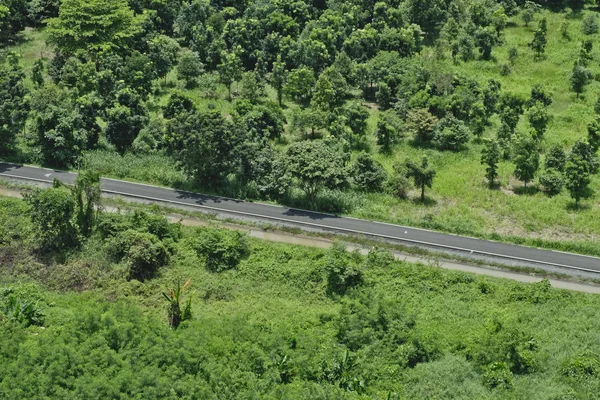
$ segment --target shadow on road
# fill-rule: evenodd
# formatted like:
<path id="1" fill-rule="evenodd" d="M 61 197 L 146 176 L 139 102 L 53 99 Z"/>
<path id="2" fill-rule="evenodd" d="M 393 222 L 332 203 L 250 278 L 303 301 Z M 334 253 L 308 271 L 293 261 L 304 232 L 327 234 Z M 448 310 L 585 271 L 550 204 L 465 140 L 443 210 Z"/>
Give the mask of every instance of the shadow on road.
<path id="1" fill-rule="evenodd" d="M 197 204 L 201 205 L 220 204 L 232 204 L 230 203 L 240 204 L 247 203 L 241 200 L 226 198 L 215 196 L 196 193 L 186 192 L 187 191 L 174 190 L 178 194 L 177 198 L 180 200 L 193 200 Z"/>

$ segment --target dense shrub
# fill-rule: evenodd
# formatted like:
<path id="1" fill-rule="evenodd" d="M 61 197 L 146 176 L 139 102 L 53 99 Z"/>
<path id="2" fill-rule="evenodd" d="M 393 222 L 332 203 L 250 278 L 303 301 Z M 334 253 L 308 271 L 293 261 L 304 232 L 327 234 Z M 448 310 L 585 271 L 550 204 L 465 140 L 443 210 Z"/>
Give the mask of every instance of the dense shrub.
<path id="1" fill-rule="evenodd" d="M 539 180 L 540 184 L 544 187 L 544 191 L 550 196 L 554 196 L 560 193 L 564 187 L 564 178 L 562 174 L 558 171 L 554 169 L 549 169 L 544 171 L 543 175 L 540 175 Z"/>
<path id="2" fill-rule="evenodd" d="M 561 369 L 561 374 L 568 378 L 581 379 L 598 378 L 600 375 L 600 359 L 597 354 L 589 353 L 581 353 L 569 359 L 565 360 Z"/>
<path id="3" fill-rule="evenodd" d="M 501 388 L 508 389 L 512 387 L 513 381 L 513 375 L 506 363 L 502 362 L 493 362 L 487 366 L 484 375 L 484 383 L 487 387 L 492 388 Z"/>
<path id="4" fill-rule="evenodd" d="M 465 123 L 451 116 L 449 116 L 439 121 L 436 126 L 434 132 L 434 142 L 440 149 L 456 151 L 461 150 L 468 142 L 470 138 L 470 129 Z"/>
<path id="5" fill-rule="evenodd" d="M 587 35 L 591 35 L 597 33 L 599 29 L 599 24 L 596 16 L 597 15 L 591 14 L 584 18 L 582 25 L 582 29 L 583 33 Z"/>
<path id="6" fill-rule="evenodd" d="M 347 252 L 344 245 L 340 243 L 334 243 L 333 247 L 328 251 L 325 258 L 325 262 L 323 267 L 326 275 L 327 283 L 327 291 L 331 294 L 344 294 L 349 289 L 362 283 L 363 279 L 362 271 L 357 259 Z"/>
<path id="7" fill-rule="evenodd" d="M 196 252 L 198 256 L 204 259 L 208 269 L 214 272 L 220 272 L 231 269 L 236 268 L 241 260 L 248 254 L 248 246 L 246 236 L 239 232 L 213 228 L 202 228 L 197 231 L 195 236 L 190 240 L 191 246 Z"/>
<path id="8" fill-rule="evenodd" d="M 355 185 L 361 190 L 369 192 L 377 192 L 383 190 L 383 184 L 387 178 L 387 174 L 381 163 L 377 162 L 371 155 L 364 153 L 359 154 L 352 165 L 350 171 L 351 178 Z"/>
<path id="9" fill-rule="evenodd" d="M 107 243 L 108 254 L 117 262 L 123 261 L 127 264 L 129 278 L 141 280 L 153 277 L 160 267 L 167 265 L 170 259 L 169 251 L 156 235 L 149 233 L 130 229 L 116 235 Z"/>
<path id="10" fill-rule="evenodd" d="M 32 325 L 43 325 L 44 319 L 44 315 L 37 303 L 26 298 L 15 294 L 10 290 L 4 290 L 4 294 L 0 290 L 0 323 L 5 320 L 19 324 L 25 327 Z"/>

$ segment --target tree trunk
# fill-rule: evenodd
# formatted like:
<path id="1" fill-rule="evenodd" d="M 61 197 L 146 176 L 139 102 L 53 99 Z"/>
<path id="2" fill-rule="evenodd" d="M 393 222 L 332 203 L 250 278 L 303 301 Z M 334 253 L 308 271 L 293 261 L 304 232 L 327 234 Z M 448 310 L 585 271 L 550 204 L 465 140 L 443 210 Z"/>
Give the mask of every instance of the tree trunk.
<path id="1" fill-rule="evenodd" d="M 424 202 L 425 200 L 425 185 L 423 184 L 421 188 L 421 202 Z"/>

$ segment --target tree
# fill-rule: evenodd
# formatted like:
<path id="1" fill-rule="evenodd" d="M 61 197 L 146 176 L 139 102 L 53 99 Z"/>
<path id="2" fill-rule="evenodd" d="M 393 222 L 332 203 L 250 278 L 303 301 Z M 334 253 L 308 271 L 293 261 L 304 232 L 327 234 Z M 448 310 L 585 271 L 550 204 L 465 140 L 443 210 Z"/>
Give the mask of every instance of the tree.
<path id="1" fill-rule="evenodd" d="M 76 179 L 72 190 L 72 194 L 75 200 L 76 204 L 75 220 L 82 235 L 86 237 L 90 236 L 95 225 L 98 209 L 100 205 L 101 195 L 100 180 L 100 176 L 98 172 L 86 170 L 87 171 L 80 171 Z"/>
<path id="2" fill-rule="evenodd" d="M 27 95 L 29 91 L 25 88 L 24 81 L 25 75 L 16 56 L 10 54 L 6 63 L 0 58 L 0 154 L 12 150 L 17 134 L 23 130 L 27 118 L 30 105 Z"/>
<path id="3" fill-rule="evenodd" d="M 79 242 L 77 228 L 74 222 L 75 216 L 76 204 L 71 194 L 64 188 L 51 188 L 43 190 L 39 189 L 25 194 L 24 198 L 31 208 L 31 218 L 38 237 L 41 242 L 42 246 L 45 250 L 65 250 L 77 245 Z"/>
<path id="4" fill-rule="evenodd" d="M 571 37 L 569 31 L 569 23 L 565 20 L 564 19 L 561 23 L 559 30 L 562 38 L 568 41 L 572 38 Z"/>
<path id="5" fill-rule="evenodd" d="M 532 1 L 526 1 L 523 7 L 522 18 L 525 23 L 525 26 L 529 26 L 527 25 L 533 20 L 535 13 L 539 11 L 541 8 L 541 6 Z"/>
<path id="6" fill-rule="evenodd" d="M 47 31 L 50 43 L 55 44 L 63 54 L 73 54 L 79 50 L 89 51 L 95 54 L 112 50 L 117 51 L 122 51 L 128 48 L 134 37 L 141 32 L 141 25 L 143 18 L 139 16 L 135 16 L 133 11 L 129 8 L 127 0 L 63 0 L 60 6 L 59 17 L 47 20 Z"/>
<path id="7" fill-rule="evenodd" d="M 487 116 L 489 117 L 497 111 L 497 105 L 500 98 L 501 88 L 501 84 L 498 80 L 490 79 L 487 86 L 483 92 L 483 103 Z"/>
<path id="8" fill-rule="evenodd" d="M 553 169 L 557 171 L 563 172 L 564 170 L 567 158 L 565 151 L 559 145 L 555 145 L 550 148 L 546 156 L 544 166 L 546 170 Z"/>
<path id="9" fill-rule="evenodd" d="M 391 90 L 388 84 L 384 82 L 379 82 L 377 86 L 378 89 L 376 95 L 377 104 L 378 104 L 381 110 L 386 110 L 390 108 L 392 100 L 392 95 Z"/>
<path id="10" fill-rule="evenodd" d="M 296 133 L 300 133 L 305 140 L 308 139 L 308 132 L 310 132 L 311 138 L 315 139 L 316 132 L 321 129 L 326 127 L 326 114 L 318 109 L 310 107 L 312 108 L 304 108 L 293 114 L 291 125 L 292 132 Z"/>
<path id="11" fill-rule="evenodd" d="M 187 300 L 184 301 L 184 295 L 187 289 L 191 286 L 191 278 L 182 285 L 180 280 L 177 281 L 174 289 L 168 289 L 168 291 L 162 293 L 164 298 L 166 299 L 169 304 L 168 313 L 169 325 L 176 330 L 181 323 L 192 318 L 191 303 L 192 302 L 194 293 L 188 295 Z"/>
<path id="12" fill-rule="evenodd" d="M 159 268 L 168 264 L 170 260 L 170 255 L 168 250 L 164 243 L 154 234 L 147 231 L 141 231 L 132 229 L 128 229 L 119 233 L 108 242 L 107 247 L 108 252 L 112 259 L 117 262 L 123 262 L 127 265 L 128 271 L 128 278 L 142 281 L 154 277 Z"/>
<path id="13" fill-rule="evenodd" d="M 333 111 L 336 105 L 335 98 L 335 92 L 333 86 L 324 74 L 321 74 L 318 79 L 315 88 L 313 96 L 311 102 L 312 107 L 324 112 L 328 112 Z"/>
<path id="14" fill-rule="evenodd" d="M 567 161 L 573 158 L 579 158 L 586 162 L 587 169 L 590 174 L 595 174 L 600 166 L 600 163 L 594 151 L 592 146 L 587 142 L 578 140 L 574 144 L 568 157 L 567 156 Z"/>
<path id="15" fill-rule="evenodd" d="M 354 161 L 349 171 L 353 182 L 359 189 L 368 192 L 379 192 L 383 190 L 383 184 L 387 178 L 387 174 L 382 164 L 375 160 L 372 156 L 365 152 L 361 152 Z"/>
<path id="16" fill-rule="evenodd" d="M 529 99 L 526 104 L 529 108 L 539 103 L 545 107 L 549 107 L 553 101 L 553 93 L 545 89 L 544 86 L 538 83 L 533 86 L 531 90 L 531 94 Z"/>
<path id="17" fill-rule="evenodd" d="M 599 24 L 596 15 L 592 14 L 591 14 L 584 18 L 582 25 L 582 32 L 586 35 L 591 35 L 597 33 L 599 30 Z"/>
<path id="18" fill-rule="evenodd" d="M 415 163 L 411 161 L 407 161 L 405 165 L 406 169 L 407 169 L 406 176 L 413 179 L 415 186 L 421 189 L 421 194 L 420 198 L 423 203 L 425 200 L 425 188 L 427 187 L 431 188 L 432 186 L 433 180 L 436 174 L 435 170 L 429 167 L 429 162 L 425 155 L 422 159 L 420 164 Z"/>
<path id="19" fill-rule="evenodd" d="M 170 70 L 175 64 L 180 47 L 177 41 L 165 35 L 159 34 L 151 39 L 148 43 L 149 51 L 149 57 L 153 62 L 158 77 L 163 78 L 164 76 L 166 82 L 167 75 Z"/>
<path id="20" fill-rule="evenodd" d="M 285 64 L 282 60 L 280 54 L 277 54 L 277 60 L 273 64 L 272 71 L 270 77 L 270 82 L 274 89 L 276 90 L 278 103 L 279 103 L 280 107 L 283 106 L 283 90 L 285 86 L 287 78 L 287 71 L 285 68 Z"/>
<path id="21" fill-rule="evenodd" d="M 259 103 L 261 98 L 265 95 L 265 88 L 264 83 L 255 71 L 249 71 L 242 74 L 241 85 L 241 97 L 246 100 L 253 104 Z"/>
<path id="22" fill-rule="evenodd" d="M 109 142 L 114 145 L 119 153 L 123 153 L 129 149 L 141 130 L 148 122 L 149 118 L 149 114 L 148 110 L 142 102 L 140 97 L 133 91 L 129 89 L 123 89 L 117 95 L 117 100 L 112 108 L 107 110 L 107 121 L 106 136 Z"/>
<path id="23" fill-rule="evenodd" d="M 481 164 L 486 165 L 486 175 L 485 175 L 488 180 L 490 188 L 494 187 L 495 180 L 498 176 L 497 170 L 501 155 L 500 148 L 498 142 L 494 140 L 487 140 L 483 149 L 482 150 L 481 160 Z"/>
<path id="24" fill-rule="evenodd" d="M 199 184 L 204 187 L 213 188 L 219 187 L 227 175 L 234 172 L 239 162 L 239 157 L 236 150 L 241 140 L 241 136 L 231 121 L 227 120 L 218 113 L 212 112 L 203 113 L 192 112 L 179 114 L 167 124 L 167 138 L 170 152 L 188 174 Z"/>
<path id="25" fill-rule="evenodd" d="M 493 47 L 496 44 L 497 38 L 490 29 L 486 28 L 478 29 L 475 33 L 475 43 L 478 48 L 481 55 L 482 59 L 486 60 L 490 60 Z"/>
<path id="26" fill-rule="evenodd" d="M 587 140 L 590 146 L 594 153 L 596 153 L 600 147 L 600 117 L 597 117 L 594 121 L 590 122 L 587 127 L 587 134 L 588 132 Z"/>
<path id="27" fill-rule="evenodd" d="M 551 197 L 559 194 L 562 190 L 564 186 L 564 180 L 563 175 L 560 171 L 553 169 L 547 169 L 539 176 L 539 182 L 544 188 L 545 193 Z"/>
<path id="28" fill-rule="evenodd" d="M 591 182 L 589 169 L 586 160 L 578 156 L 571 156 L 567 162 L 564 175 L 565 177 L 565 185 L 571 196 L 575 201 L 576 205 L 579 205 L 580 200 L 583 198 L 587 198 L 591 196 L 591 192 L 588 186 Z"/>
<path id="29" fill-rule="evenodd" d="M 397 132 L 393 125 L 392 125 L 384 119 L 380 119 L 377 124 L 377 127 L 375 131 L 376 141 L 377 145 L 380 145 L 381 151 L 387 153 L 391 151 L 391 148 L 395 141 Z"/>
<path id="30" fill-rule="evenodd" d="M 184 81 L 186 88 L 193 88 L 197 86 L 198 78 L 204 71 L 204 66 L 200 60 L 198 53 L 190 51 L 184 51 L 180 59 L 177 68 L 177 78 Z"/>
<path id="31" fill-rule="evenodd" d="M 188 113 L 196 110 L 195 104 L 191 98 L 182 93 L 174 92 L 169 98 L 167 105 L 163 107 L 163 116 L 168 119 L 174 118 L 178 115 L 184 113 Z"/>
<path id="32" fill-rule="evenodd" d="M 427 109 L 416 109 L 409 112 L 407 119 L 407 128 L 413 133 L 416 142 L 423 144 L 430 142 L 434 137 L 434 129 L 438 121 L 436 117 L 431 114 Z"/>
<path id="33" fill-rule="evenodd" d="M 337 148 L 327 144 L 319 139 L 314 141 L 303 141 L 294 143 L 287 149 L 287 170 L 296 182 L 301 190 L 306 194 L 307 199 L 311 205 L 314 203 L 319 192 L 325 188 L 334 189 L 343 186 L 347 180 L 346 172 L 344 166 L 344 158 Z"/>
<path id="34" fill-rule="evenodd" d="M 514 162 L 515 166 L 514 175 L 520 180 L 524 182 L 524 186 L 526 187 L 528 182 L 533 180 L 539 168 L 539 164 L 540 158 L 537 143 L 531 138 L 524 136 L 519 139 L 515 146 Z"/>
<path id="35" fill-rule="evenodd" d="M 434 142 L 440 149 L 456 151 L 460 150 L 467 144 L 470 139 L 470 129 L 464 122 L 450 115 L 440 120 L 436 125 L 434 129 Z"/>
<path id="36" fill-rule="evenodd" d="M 544 105 L 538 102 L 529 109 L 528 114 L 528 120 L 531 127 L 535 132 L 535 137 L 538 141 L 542 140 L 547 128 L 548 123 L 550 119 L 548 114 L 547 109 Z"/>
<path id="37" fill-rule="evenodd" d="M 44 82 L 44 77 L 43 73 L 45 68 L 43 60 L 40 58 L 35 61 L 32 67 L 31 74 L 31 79 L 34 84 L 37 88 L 43 86 Z"/>
<path id="38" fill-rule="evenodd" d="M 312 95 L 312 91 L 315 84 L 315 78 L 313 72 L 309 69 L 305 67 L 301 67 L 290 72 L 284 89 L 286 93 L 291 99 L 302 107 L 306 107 L 310 102 Z"/>
<path id="39" fill-rule="evenodd" d="M 218 72 L 220 81 L 228 88 L 228 98 L 230 102 L 232 100 L 231 91 L 231 85 L 235 82 L 239 81 L 242 77 L 242 64 L 241 60 L 238 55 L 234 52 L 229 52 L 225 51 L 221 53 L 221 63 L 217 67 Z"/>
<path id="40" fill-rule="evenodd" d="M 85 122 L 69 92 L 50 85 L 37 90 L 32 98 L 32 110 L 31 114 L 32 122 L 33 144 L 39 148 L 44 163 L 58 167 L 73 166 L 83 150 L 87 149 L 91 132 L 86 131 Z"/>
<path id="41" fill-rule="evenodd" d="M 572 90 L 576 93 L 577 97 L 583 92 L 585 85 L 589 82 L 592 77 L 592 75 L 590 71 L 578 63 L 575 63 L 571 76 L 570 81 Z"/>
<path id="42" fill-rule="evenodd" d="M 535 53 L 535 58 L 537 59 L 541 58 L 544 53 L 547 44 L 546 33 L 542 29 L 538 29 L 534 32 L 534 36 L 533 41 L 529 43 L 529 47 L 533 49 Z"/>
<path id="43" fill-rule="evenodd" d="M 493 12 L 491 20 L 492 24 L 495 28 L 497 37 L 499 38 L 501 32 L 506 26 L 508 22 L 508 17 L 505 12 L 504 6 L 500 6 Z"/>
<path id="44" fill-rule="evenodd" d="M 593 58 L 592 53 L 593 48 L 593 44 L 592 40 L 586 40 L 582 42 L 582 43 L 579 54 L 579 58 L 580 62 L 583 66 L 587 66 L 589 61 L 592 61 Z"/>
<path id="45" fill-rule="evenodd" d="M 509 49 L 508 56 L 510 64 L 514 66 L 515 63 L 519 55 L 518 50 L 516 47 L 512 47 Z"/>

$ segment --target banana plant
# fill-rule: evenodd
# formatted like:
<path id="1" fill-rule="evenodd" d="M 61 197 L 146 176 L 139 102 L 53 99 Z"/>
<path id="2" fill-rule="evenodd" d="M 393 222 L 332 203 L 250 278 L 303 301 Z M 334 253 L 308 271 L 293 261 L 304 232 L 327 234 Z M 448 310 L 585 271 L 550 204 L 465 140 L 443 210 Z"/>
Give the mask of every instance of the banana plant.
<path id="1" fill-rule="evenodd" d="M 169 323 L 172 329 L 177 329 L 181 322 L 191 319 L 192 315 L 191 308 L 191 303 L 195 292 L 190 293 L 186 300 L 183 299 L 185 293 L 191 284 L 191 278 L 182 285 L 180 280 L 178 280 L 174 289 L 168 289 L 168 292 L 163 292 L 162 294 L 169 304 L 168 313 Z"/>

